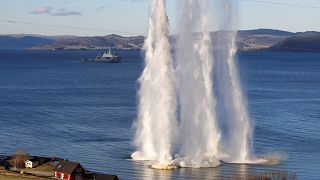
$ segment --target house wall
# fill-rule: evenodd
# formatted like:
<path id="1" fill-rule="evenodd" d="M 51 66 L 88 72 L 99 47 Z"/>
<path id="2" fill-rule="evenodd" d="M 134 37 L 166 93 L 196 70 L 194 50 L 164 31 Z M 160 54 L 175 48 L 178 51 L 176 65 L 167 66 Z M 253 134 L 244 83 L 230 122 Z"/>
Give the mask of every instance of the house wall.
<path id="1" fill-rule="evenodd" d="M 55 178 L 60 179 L 67 180 L 71 180 L 72 178 L 70 174 L 63 173 L 59 172 L 55 172 Z"/>
<path id="2" fill-rule="evenodd" d="M 63 179 L 66 180 L 70 180 L 71 179 L 71 175 L 69 174 L 64 174 Z"/>
<path id="3" fill-rule="evenodd" d="M 85 174 L 81 172 L 79 173 L 73 173 L 71 176 L 71 180 L 85 180 Z"/>

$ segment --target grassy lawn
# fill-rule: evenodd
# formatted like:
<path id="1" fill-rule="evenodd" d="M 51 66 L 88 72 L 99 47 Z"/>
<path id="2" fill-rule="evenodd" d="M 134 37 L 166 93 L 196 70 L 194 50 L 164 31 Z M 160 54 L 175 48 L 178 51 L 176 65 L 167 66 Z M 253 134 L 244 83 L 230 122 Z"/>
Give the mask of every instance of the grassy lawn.
<path id="1" fill-rule="evenodd" d="M 29 173 L 33 171 L 34 171 L 36 175 L 36 171 L 38 176 L 39 174 L 43 177 L 48 176 L 47 174 L 51 172 L 52 172 L 53 168 L 54 170 L 55 165 L 49 164 L 45 164 L 47 165 L 40 166 L 36 168 L 28 169 L 24 169 L 26 172 L 29 171 Z M 8 175 L 0 174 L 0 180 L 25 180 L 23 179 L 32 180 L 42 180 L 47 178 L 42 178 L 34 176 L 24 175 L 19 175 L 18 173 L 16 177 L 14 173 L 10 173 L 14 175 L 12 176 Z M 53 173 L 52 174 L 53 176 Z"/>
<path id="2" fill-rule="evenodd" d="M 36 167 L 36 168 L 29 169 L 25 169 L 23 170 L 28 170 L 41 171 L 52 172 L 55 166 L 56 165 L 50 164 L 46 164 L 46 165 Z"/>
<path id="3" fill-rule="evenodd" d="M 22 177 L 16 176 L 18 177 L 14 176 L 7 176 L 0 174 L 0 180 L 26 180 L 24 179 L 32 180 L 30 179 L 37 180 L 41 178 L 31 177 L 33 178 Z"/>

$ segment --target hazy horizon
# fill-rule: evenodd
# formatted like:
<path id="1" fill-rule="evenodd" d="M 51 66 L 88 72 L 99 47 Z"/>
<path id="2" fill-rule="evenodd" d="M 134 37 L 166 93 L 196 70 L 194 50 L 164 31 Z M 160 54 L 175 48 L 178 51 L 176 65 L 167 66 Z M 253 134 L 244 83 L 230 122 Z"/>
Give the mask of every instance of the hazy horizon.
<path id="1" fill-rule="evenodd" d="M 99 36 L 109 34 L 116 34 L 124 36 L 141 35 L 145 35 L 147 28 L 147 23 L 149 11 L 149 0 L 110 0 L 107 2 L 96 0 L 91 0 L 89 4 L 87 0 L 81 0 L 73 1 L 59 0 L 53 1 L 45 0 L 41 1 L 37 0 L 31 0 L 27 1 L 21 0 L 0 0 L 0 27 L 1 25 L 0 34 L 30 34 L 56 36 L 65 35 L 88 36 Z M 242 30 L 253 29 L 276 29 L 293 32 L 316 31 L 320 31 L 320 25 L 317 21 L 320 17 L 320 1 L 316 0 L 309 0 L 307 2 L 284 0 L 279 1 L 271 0 L 262 1 L 258 0 L 239 0 L 239 19 L 241 19 L 238 23 L 238 29 Z M 173 0 L 168 0 L 168 14 L 170 21 L 172 34 L 174 34 L 175 15 L 174 11 L 178 8 Z M 220 0 L 211 1 L 210 8 L 213 12 L 217 12 L 215 3 Z"/>
<path id="2" fill-rule="evenodd" d="M 64 36 L 68 37 L 86 37 L 103 36 L 113 35 L 118 35 L 124 37 L 142 36 L 146 36 L 145 35 L 133 34 L 129 35 L 125 34 L 125 35 L 115 33 L 111 33 L 98 35 L 87 35 L 89 36 L 83 35 L 85 36 L 80 35 L 76 35 L 64 34 L 58 35 L 36 34 L 23 33 L 15 34 L 17 33 L 13 33 L 11 34 L 0 34 L 0 36 L 10 36 L 15 37 L 13 36 L 21 37 L 28 36 L 51 37 L 60 37 Z M 320 31 L 310 30 L 303 31 L 299 31 L 295 32 L 286 30 L 278 29 L 262 28 L 259 28 L 255 29 L 240 29 L 237 31 L 244 31 L 261 30 L 274 30 L 288 32 L 295 33 L 312 32 L 320 32 Z M 169 34 L 172 35 L 176 35 L 174 34 Z M 215 32 L 217 31 L 213 31 L 211 32 Z"/>

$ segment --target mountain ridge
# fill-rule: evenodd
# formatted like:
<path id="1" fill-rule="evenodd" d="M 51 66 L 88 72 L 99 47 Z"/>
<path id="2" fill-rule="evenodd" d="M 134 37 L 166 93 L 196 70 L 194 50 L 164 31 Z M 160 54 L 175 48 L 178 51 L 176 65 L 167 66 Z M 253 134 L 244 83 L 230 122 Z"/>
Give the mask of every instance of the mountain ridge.
<path id="1" fill-rule="evenodd" d="M 17 37 L 5 36 L 0 35 L 0 49 L 24 49 L 32 47 L 37 46 L 44 44 L 53 43 L 54 41 L 55 40 L 45 38 L 30 36 Z"/>
<path id="2" fill-rule="evenodd" d="M 43 50 L 66 49 L 64 50 L 73 49 L 142 49 L 145 37 L 143 36 L 135 36 L 125 37 L 117 34 L 113 34 L 102 36 L 87 36 L 83 37 L 75 36 L 55 36 L 33 35 L 14 34 L 16 35 L 0 35 L 0 49 L 32 49 Z M 307 45 L 303 39 L 307 39 L 310 37 L 320 37 L 320 32 L 315 31 L 297 32 L 292 32 L 274 29 L 254 29 L 252 30 L 239 30 L 237 33 L 237 40 L 236 38 L 237 46 L 239 51 L 278 51 L 280 50 L 285 51 L 284 45 L 286 45 L 285 41 L 290 41 L 291 47 L 293 43 L 298 43 L 302 40 L 301 44 Z M 219 31 L 211 33 L 213 37 L 213 42 L 217 38 L 224 37 L 228 31 Z M 176 41 L 176 36 L 173 34 L 170 38 L 170 42 L 174 48 Z M 320 41 L 320 38 L 316 38 L 312 41 L 314 45 L 318 43 L 313 41 Z M 300 37 L 295 39 L 295 42 L 289 39 L 294 37 Z"/>

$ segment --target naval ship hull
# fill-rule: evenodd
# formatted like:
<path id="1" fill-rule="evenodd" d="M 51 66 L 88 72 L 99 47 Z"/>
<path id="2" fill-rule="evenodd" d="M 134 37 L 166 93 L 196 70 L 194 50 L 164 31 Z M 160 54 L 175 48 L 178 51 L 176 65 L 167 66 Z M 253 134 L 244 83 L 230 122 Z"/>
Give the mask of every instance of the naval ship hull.
<path id="1" fill-rule="evenodd" d="M 100 58 L 90 59 L 86 59 L 80 60 L 83 62 L 89 62 L 104 63 L 120 63 L 121 58 L 120 57 L 116 57 L 114 58 Z"/>

